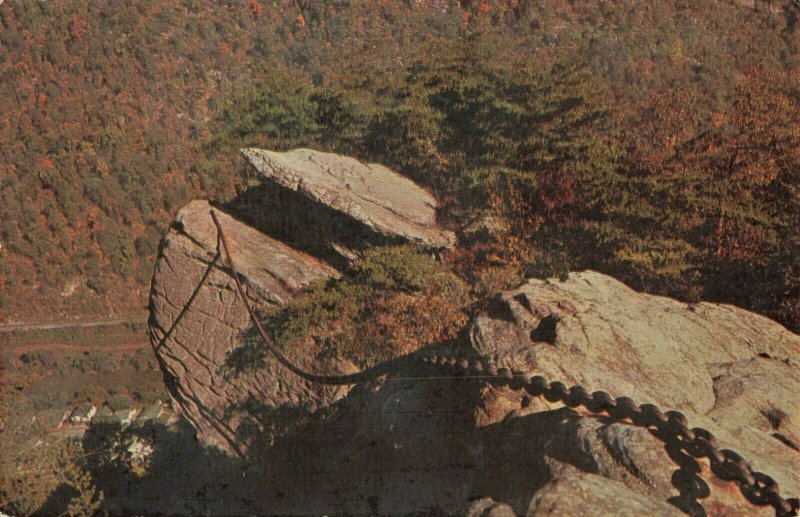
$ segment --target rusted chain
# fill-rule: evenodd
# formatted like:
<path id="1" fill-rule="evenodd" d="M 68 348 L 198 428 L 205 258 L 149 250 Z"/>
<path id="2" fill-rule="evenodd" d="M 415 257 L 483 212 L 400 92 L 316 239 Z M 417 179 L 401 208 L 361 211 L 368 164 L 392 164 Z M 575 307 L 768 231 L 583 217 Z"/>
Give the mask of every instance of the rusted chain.
<path id="1" fill-rule="evenodd" d="M 681 450 L 696 458 L 704 457 L 709 459 L 713 473 L 722 479 L 738 482 L 742 493 L 751 503 L 760 506 L 772 506 L 779 517 L 796 515 L 800 509 L 800 498 L 782 498 L 777 482 L 765 473 L 753 471 L 744 458 L 732 450 L 718 448 L 717 441 L 711 432 L 700 427 L 689 428 L 684 414 L 677 411 L 662 412 L 653 404 L 636 405 L 629 397 L 612 398 L 607 392 L 597 391 L 589 395 L 583 386 L 568 387 L 557 381 L 548 383 L 543 377 L 515 372 L 513 379 L 520 379 L 526 392 L 534 396 L 543 396 L 551 402 L 561 402 L 570 407 L 582 406 L 594 414 L 605 413 L 617 420 L 627 420 L 636 425 L 661 431 L 656 436 L 664 436 L 666 441 L 674 441 Z M 519 384 L 509 381 L 504 374 L 487 380 L 491 385 L 515 388 Z"/>
<path id="2" fill-rule="evenodd" d="M 797 516 L 800 511 L 800 498 L 782 498 L 777 482 L 767 474 L 753 470 L 742 456 L 729 449 L 719 449 L 716 439 L 710 431 L 699 427 L 689 428 L 686 416 L 678 411 L 662 411 L 653 404 L 637 404 L 629 397 L 613 397 L 604 391 L 590 392 L 580 385 L 569 387 L 558 381 L 548 382 L 544 376 L 497 367 L 489 358 L 471 359 L 463 357 L 433 355 L 435 356 L 417 356 L 417 361 L 436 372 L 434 377 L 441 377 L 442 372 L 453 377 L 465 377 L 484 380 L 496 387 L 508 387 L 515 391 L 523 390 L 533 397 L 542 397 L 551 402 L 561 402 L 571 408 L 581 406 L 595 414 L 605 413 L 611 418 L 658 431 L 655 435 L 667 443 L 675 444 L 679 449 L 696 458 L 707 457 L 713 473 L 722 479 L 737 482 L 744 497 L 757 506 L 773 506 L 777 517 Z M 231 274 L 250 317 L 267 347 L 285 367 L 302 378 L 321 384 L 352 384 L 373 379 L 387 371 L 374 369 L 343 376 L 318 375 L 306 372 L 289 361 L 275 346 L 255 314 L 246 297 L 231 257 L 227 242 L 218 219 L 212 209 L 211 216 L 217 228 Z"/>

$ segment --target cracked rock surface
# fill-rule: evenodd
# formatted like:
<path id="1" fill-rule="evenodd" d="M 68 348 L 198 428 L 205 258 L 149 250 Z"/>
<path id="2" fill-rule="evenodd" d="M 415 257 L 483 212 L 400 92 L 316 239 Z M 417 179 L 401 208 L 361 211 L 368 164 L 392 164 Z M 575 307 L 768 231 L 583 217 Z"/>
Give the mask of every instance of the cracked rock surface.
<path id="1" fill-rule="evenodd" d="M 639 403 L 654 403 L 664 410 L 675 409 L 685 413 L 691 426 L 704 427 L 716 435 L 722 448 L 730 448 L 742 454 L 754 468 L 774 477 L 786 497 L 800 493 L 800 452 L 797 441 L 800 430 L 800 364 L 800 337 L 769 319 L 732 306 L 708 303 L 689 305 L 667 298 L 638 293 L 608 276 L 588 271 L 571 274 L 565 282 L 532 280 L 505 294 L 486 311 L 474 318 L 470 331 L 472 345 L 479 353 L 497 357 L 500 365 L 541 374 L 549 379 L 609 392 L 613 396 L 629 396 Z M 593 472 L 618 481 L 636 491 L 662 501 L 679 496 L 669 477 L 677 469 L 664 447 L 650 432 L 621 422 L 602 426 L 600 418 L 584 415 L 574 427 L 555 434 L 549 446 L 585 472 Z M 755 509 L 738 492 L 738 488 L 713 477 L 705 460 L 698 462 L 711 489 L 703 504 L 710 515 L 716 510 L 730 514 L 771 515 L 772 509 Z M 526 409 L 509 411 L 516 403 L 507 391 L 489 396 L 479 418 L 485 423 L 563 407 L 535 398 Z M 542 489 L 528 511 L 533 515 L 569 515 L 571 506 L 551 504 L 553 498 L 571 491 L 556 483 Z M 573 472 L 567 485 L 575 487 L 574 499 L 586 496 L 585 504 L 602 508 L 604 503 L 592 500 L 606 490 L 584 476 L 575 481 Z M 554 471 L 554 481 L 562 476 Z"/>
<path id="2" fill-rule="evenodd" d="M 227 451 L 241 453 L 250 446 L 238 430 L 243 424 L 263 430 L 284 411 L 311 411 L 340 397 L 344 390 L 308 383 L 286 373 L 270 356 L 261 370 L 226 377 L 223 372 L 229 352 L 242 344 L 244 335 L 251 326 L 244 304 L 238 297 L 234 283 L 221 259 L 210 265 L 217 251 L 217 232 L 210 215 L 210 205 L 205 201 L 193 201 L 179 213 L 163 241 L 152 282 L 150 327 L 151 341 L 165 376 L 165 382 L 182 414 L 192 423 L 202 441 Z M 249 299 L 257 308 L 284 303 L 298 294 L 314 280 L 339 276 L 335 270 L 313 258 L 292 249 L 218 211 L 219 218 L 230 244 L 233 258 Z M 328 372 L 352 371 L 354 367 L 331 358 L 316 361 L 314 356 L 292 358 L 305 367 Z M 187 305 L 196 289 L 195 298 Z M 205 275 L 205 283 L 197 289 Z"/>

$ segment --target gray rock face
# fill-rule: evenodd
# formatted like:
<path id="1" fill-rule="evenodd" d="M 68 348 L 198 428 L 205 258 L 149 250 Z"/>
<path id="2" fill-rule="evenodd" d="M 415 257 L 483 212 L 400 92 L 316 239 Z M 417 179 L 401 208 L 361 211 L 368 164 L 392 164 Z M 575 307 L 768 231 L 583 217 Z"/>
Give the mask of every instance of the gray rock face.
<path id="1" fill-rule="evenodd" d="M 531 280 L 516 290 L 504 294 L 492 310 L 476 317 L 471 328 L 472 345 L 482 354 L 493 355 L 505 366 L 540 373 L 549 379 L 609 392 L 613 396 L 629 396 L 639 403 L 652 402 L 664 410 L 675 409 L 686 413 L 690 426 L 701 426 L 715 433 L 723 448 L 732 448 L 744 456 L 755 469 L 771 474 L 786 494 L 800 493 L 800 454 L 798 450 L 800 374 L 796 357 L 800 357 L 800 338 L 771 320 L 731 306 L 706 303 L 688 306 L 671 299 L 637 293 L 612 278 L 593 272 L 573 273 L 566 282 Z M 668 476 L 677 469 L 660 442 L 648 432 L 623 423 L 602 426 L 595 417 L 581 416 L 573 432 L 559 431 L 549 444 L 558 451 L 572 451 L 569 463 L 618 481 L 637 492 L 659 502 L 678 495 Z M 703 503 L 711 514 L 711 509 L 737 514 L 758 515 L 758 510 L 742 498 L 734 484 L 723 482 L 708 472 L 707 463 L 700 462 L 705 480 L 712 488 Z M 576 499 L 604 498 L 607 483 L 583 479 L 572 488 L 542 488 L 531 513 L 540 515 L 555 497 L 565 499 L 574 487 Z M 505 392 L 493 394 L 479 417 L 485 425 L 507 417 L 516 402 Z M 512 418 L 563 407 L 535 398 L 527 409 L 510 413 Z"/>
<path id="2" fill-rule="evenodd" d="M 452 233 L 436 227 L 435 220 L 436 201 L 431 195 L 408 179 L 381 165 L 375 164 L 364 164 L 353 158 L 307 149 L 298 149 L 282 153 L 252 148 L 242 150 L 243 154 L 258 171 L 267 178 L 289 189 L 296 191 L 362 222 L 377 233 L 420 243 L 431 248 L 450 249 L 454 246 L 455 238 Z"/>
<path id="3" fill-rule="evenodd" d="M 191 421 L 203 441 L 229 451 L 242 452 L 248 448 L 248 439 L 239 432 L 242 422 L 249 422 L 262 429 L 253 415 L 291 409 L 314 409 L 320 405 L 326 405 L 343 394 L 341 390 L 312 385 L 292 376 L 270 358 L 265 367 L 256 372 L 227 377 L 222 373 L 229 352 L 242 344 L 244 334 L 251 326 L 245 307 L 235 292 L 235 286 L 221 259 L 211 266 L 212 259 L 217 252 L 217 233 L 209 212 L 211 208 L 206 201 L 194 201 L 179 212 L 163 243 L 154 273 L 150 300 L 151 312 L 150 322 L 151 342 L 164 371 L 168 387 L 183 415 Z M 251 303 L 261 307 L 285 303 L 315 280 L 339 276 L 336 271 L 309 256 L 299 253 L 218 211 L 219 218 L 231 246 L 231 252 Z M 340 371 L 353 367 L 331 360 L 316 362 L 312 356 L 293 358 L 311 370 Z M 205 274 L 207 279 L 192 297 Z"/>

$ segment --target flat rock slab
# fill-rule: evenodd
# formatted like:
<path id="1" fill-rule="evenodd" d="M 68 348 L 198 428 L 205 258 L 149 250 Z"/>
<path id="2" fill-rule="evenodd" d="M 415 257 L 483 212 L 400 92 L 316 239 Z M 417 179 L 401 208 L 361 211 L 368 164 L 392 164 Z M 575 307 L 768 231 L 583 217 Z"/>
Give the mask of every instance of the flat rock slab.
<path id="1" fill-rule="evenodd" d="M 242 150 L 243 154 L 258 171 L 267 178 L 287 188 L 301 193 L 318 202 L 343 213 L 364 224 L 379 234 L 401 238 L 437 249 L 452 249 L 455 241 L 454 234 L 437 227 L 435 220 L 436 201 L 430 194 L 410 180 L 381 165 L 363 163 L 353 158 L 307 149 L 278 152 L 252 148 Z"/>
<path id="2" fill-rule="evenodd" d="M 242 424 L 246 422 L 251 433 L 264 428 L 256 416 L 287 410 L 314 410 L 319 405 L 326 405 L 343 395 L 343 390 L 306 383 L 296 376 L 287 376 L 284 368 L 268 357 L 264 368 L 236 375 L 223 375 L 223 369 L 229 352 L 240 346 L 251 324 L 244 305 L 238 294 L 223 257 L 211 264 L 218 251 L 217 232 L 210 215 L 211 206 L 205 201 L 194 201 L 178 213 L 162 244 L 155 268 L 150 299 L 150 326 L 151 340 L 173 398 L 182 413 L 195 427 L 201 440 L 229 452 L 244 452 L 253 436 L 244 436 Z M 312 281 L 339 276 L 334 269 L 309 256 L 296 251 L 217 210 L 218 217 L 228 239 L 233 259 L 251 303 L 261 308 L 283 304 L 304 290 Z M 313 354 L 291 358 L 309 370 L 324 372 L 350 371 L 353 365 L 340 363 L 333 359 L 316 362 Z M 198 288 L 205 275 L 205 282 Z"/>

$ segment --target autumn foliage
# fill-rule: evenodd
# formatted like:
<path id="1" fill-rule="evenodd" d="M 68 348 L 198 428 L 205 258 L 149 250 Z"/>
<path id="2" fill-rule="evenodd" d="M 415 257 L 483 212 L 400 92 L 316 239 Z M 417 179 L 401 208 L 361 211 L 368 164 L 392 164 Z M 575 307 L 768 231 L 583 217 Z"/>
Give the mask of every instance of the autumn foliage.
<path id="1" fill-rule="evenodd" d="M 377 247 L 364 254 L 340 280 L 317 285 L 307 294 L 262 317 L 281 347 L 301 347 L 312 338 L 361 367 L 457 336 L 473 306 L 529 276 L 563 278 L 572 271 L 589 268 L 610 274 L 639 290 L 672 296 L 689 303 L 706 300 L 737 304 L 800 330 L 800 13 L 792 1 L 753 10 L 732 1 L 550 0 L 318 0 L 136 0 L 0 1 L 0 315 L 0 322 L 143 310 L 160 239 L 178 209 L 194 197 L 222 201 L 258 196 L 258 178 L 237 153 L 242 145 L 284 150 L 304 145 L 389 165 L 429 189 L 440 202 L 439 221 L 458 235 L 458 247 L 437 261 L 416 247 Z M 47 442 L 32 453 L 17 446 L 34 435 L 21 433 L 1 442 L 5 456 L 17 459 L 13 476 L 0 476 L 0 509 L 12 514 L 113 511 L 113 494 L 95 492 L 74 446 Z M 311 253 L 319 251 L 320 227 L 289 228 L 295 246 Z M 231 368 L 257 366 L 262 349 L 254 342 L 230 356 Z M 83 493 L 55 509 L 42 506 L 61 482 Z M 0 402 L 11 400 L 12 386 L 0 384 Z M 54 473 L 48 479 L 17 464 Z"/>
<path id="2" fill-rule="evenodd" d="M 702 298 L 736 303 L 798 326 L 798 55 L 797 11 L 750 10 L 725 3 L 663 2 L 658 5 L 629 0 L 611 2 L 486 0 L 343 2 L 339 1 L 143 2 L 125 4 L 71 0 L 67 2 L 7 2 L 0 7 L 0 77 L 3 83 L 0 161 L 0 313 L 5 317 L 31 317 L 32 299 L 50 314 L 102 313 L 143 306 L 160 235 L 178 208 L 193 197 L 232 198 L 254 177 L 235 152 L 240 144 L 284 149 L 302 144 L 386 163 L 430 188 L 443 204 L 441 218 L 464 238 L 452 264 L 472 283 L 502 286 L 521 275 L 551 275 L 588 267 L 610 273 L 638 288 L 691 300 Z M 80 285 L 67 297 L 65 285 Z"/>

